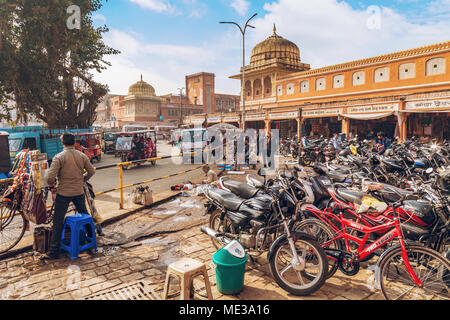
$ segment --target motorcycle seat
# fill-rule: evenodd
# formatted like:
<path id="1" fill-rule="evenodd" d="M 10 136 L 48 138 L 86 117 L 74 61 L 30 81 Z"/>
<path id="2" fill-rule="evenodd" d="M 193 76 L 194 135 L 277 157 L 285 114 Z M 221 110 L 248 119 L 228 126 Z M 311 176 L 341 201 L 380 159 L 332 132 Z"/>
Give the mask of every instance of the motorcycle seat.
<path id="1" fill-rule="evenodd" d="M 387 184 L 381 184 L 383 185 L 383 189 L 379 190 L 382 192 L 391 193 L 397 193 L 401 195 L 405 195 L 408 196 L 413 195 L 415 194 L 411 191 L 406 190 Z"/>
<path id="2" fill-rule="evenodd" d="M 224 187 L 228 189 L 233 193 L 243 198 L 248 199 L 253 198 L 258 192 L 260 190 L 245 183 L 244 183 L 232 180 L 223 180 L 222 182 Z"/>
<path id="3" fill-rule="evenodd" d="M 232 193 L 231 193 L 227 191 L 216 188 L 212 189 L 208 189 L 208 196 L 213 199 L 217 201 L 227 209 L 233 211 L 237 211 L 240 207 L 244 201 Z"/>
<path id="4" fill-rule="evenodd" d="M 386 165 L 394 169 L 401 170 L 403 169 L 401 165 L 397 161 L 389 159 L 383 159 L 382 162 Z"/>
<path id="5" fill-rule="evenodd" d="M 339 196 L 349 202 L 356 204 L 361 204 L 362 202 L 362 198 L 367 194 L 360 192 L 346 189 L 338 188 L 336 191 Z"/>
<path id="6" fill-rule="evenodd" d="M 248 182 L 252 184 L 255 188 L 263 187 L 264 183 L 264 181 L 260 181 L 262 180 L 253 175 L 249 174 L 247 177 Z"/>
<path id="7" fill-rule="evenodd" d="M 345 173 L 349 173 L 351 172 L 351 168 L 347 166 L 332 164 L 329 165 L 329 166 L 332 170 L 339 171 Z"/>
<path id="8" fill-rule="evenodd" d="M 345 181 L 347 177 L 347 175 L 341 172 L 337 171 L 330 171 L 329 170 L 328 175 L 332 181 L 336 182 L 341 183 Z"/>

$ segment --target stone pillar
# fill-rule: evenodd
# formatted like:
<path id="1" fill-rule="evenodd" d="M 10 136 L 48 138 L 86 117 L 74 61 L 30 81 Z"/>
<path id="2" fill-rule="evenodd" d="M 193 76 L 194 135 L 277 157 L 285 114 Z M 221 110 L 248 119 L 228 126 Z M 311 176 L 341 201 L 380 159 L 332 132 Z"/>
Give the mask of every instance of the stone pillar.
<path id="1" fill-rule="evenodd" d="M 300 120 L 299 118 L 296 119 L 297 123 L 297 138 L 300 139 L 301 127 L 303 120 L 304 119 Z"/>
<path id="2" fill-rule="evenodd" d="M 342 128 L 341 132 L 345 134 L 346 136 L 347 137 L 348 137 L 350 130 L 350 122 L 351 120 L 347 118 L 342 118 Z"/>
<path id="3" fill-rule="evenodd" d="M 270 120 L 264 120 L 265 124 L 265 126 L 266 134 L 268 135 L 270 134 L 271 124 L 272 121 Z"/>
<path id="4" fill-rule="evenodd" d="M 406 140 L 407 136 L 407 122 L 408 114 L 401 111 L 406 109 L 406 103 L 405 101 L 401 101 L 399 105 L 399 113 L 398 111 L 397 119 L 399 127 L 399 142 L 402 142 Z"/>

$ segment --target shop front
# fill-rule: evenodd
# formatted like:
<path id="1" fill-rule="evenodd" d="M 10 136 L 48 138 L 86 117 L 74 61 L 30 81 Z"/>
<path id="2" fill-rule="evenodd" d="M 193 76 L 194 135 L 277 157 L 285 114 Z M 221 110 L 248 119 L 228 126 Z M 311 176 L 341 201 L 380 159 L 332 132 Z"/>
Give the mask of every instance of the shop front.
<path id="1" fill-rule="evenodd" d="M 208 127 L 210 127 L 219 123 L 221 123 L 222 119 L 222 117 L 220 116 L 208 116 L 206 119 L 207 124 L 205 125 Z"/>
<path id="2" fill-rule="evenodd" d="M 266 129 L 266 117 L 265 113 L 247 113 L 246 115 L 245 113 L 246 128 L 258 130 Z"/>
<path id="3" fill-rule="evenodd" d="M 450 114 L 450 99 L 443 99 L 441 100 L 433 100 L 411 101 L 406 102 L 405 110 L 402 111 L 407 119 L 407 135 L 409 138 L 413 136 L 420 137 L 426 137 L 441 140 L 446 140 L 450 139 L 450 127 L 449 129 L 450 122 L 449 118 Z"/>
<path id="4" fill-rule="evenodd" d="M 292 112 L 269 113 L 268 118 L 270 125 L 271 130 L 279 130 L 279 138 L 292 138 L 298 134 L 299 111 L 290 111 Z"/>
<path id="5" fill-rule="evenodd" d="M 336 133 L 340 133 L 342 129 L 342 121 L 337 117 L 343 112 L 342 108 L 322 108 L 318 109 L 302 109 L 301 132 L 301 136 L 314 137 L 318 137 L 323 136 L 326 138 L 330 138 Z"/>
<path id="6" fill-rule="evenodd" d="M 228 116 L 223 116 L 223 120 L 221 120 L 225 123 L 228 123 L 237 127 L 238 128 L 240 128 L 241 118 L 241 116 L 239 115 L 226 115 Z"/>
<path id="7" fill-rule="evenodd" d="M 343 113 L 340 114 L 340 117 L 343 121 L 343 128 L 342 132 L 349 136 L 351 132 L 353 136 L 357 135 L 361 138 L 365 138 L 369 136 L 374 136 L 380 133 L 390 138 L 393 138 L 400 135 L 398 115 L 399 111 L 399 103 L 390 103 L 386 104 L 379 104 L 359 106 L 354 106 L 345 108 Z"/>

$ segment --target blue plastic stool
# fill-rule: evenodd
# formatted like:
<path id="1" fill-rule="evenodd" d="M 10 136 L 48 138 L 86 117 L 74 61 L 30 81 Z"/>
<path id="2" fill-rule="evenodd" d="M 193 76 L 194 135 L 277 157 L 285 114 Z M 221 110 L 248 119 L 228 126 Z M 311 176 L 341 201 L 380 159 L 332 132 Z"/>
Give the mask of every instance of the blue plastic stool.
<path id="1" fill-rule="evenodd" d="M 61 249 L 67 251 L 70 255 L 70 260 L 77 259 L 80 252 L 92 248 L 94 248 L 97 253 L 96 233 L 93 219 L 90 215 L 86 214 L 81 214 L 79 213 L 74 215 L 66 217 L 64 225 L 63 230 L 61 241 Z M 67 245 L 64 240 L 66 226 L 69 226 L 71 230 L 71 234 L 70 243 Z M 91 236 L 88 235 L 86 227 L 89 227 L 91 232 Z"/>

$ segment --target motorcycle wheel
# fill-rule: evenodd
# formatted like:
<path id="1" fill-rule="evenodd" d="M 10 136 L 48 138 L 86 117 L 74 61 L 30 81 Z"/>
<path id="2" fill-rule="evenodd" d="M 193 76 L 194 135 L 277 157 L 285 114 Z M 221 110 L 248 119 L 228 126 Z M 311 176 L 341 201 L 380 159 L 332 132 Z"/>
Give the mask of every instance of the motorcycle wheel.
<path id="1" fill-rule="evenodd" d="M 297 223 L 293 227 L 293 231 L 300 231 L 308 234 L 314 237 L 318 243 L 322 245 L 324 249 L 343 250 L 344 247 L 341 241 L 337 240 L 329 243 L 330 240 L 336 238 L 336 233 L 324 223 L 316 219 L 307 219 Z M 330 256 L 328 259 L 328 271 L 326 279 L 331 278 L 335 274 L 338 269 L 338 261 L 333 259 Z M 327 242 L 329 245 L 324 246 Z"/>
<path id="2" fill-rule="evenodd" d="M 211 215 L 209 221 L 209 227 L 213 230 L 220 233 L 228 232 L 229 233 L 235 234 L 235 230 L 231 223 L 231 221 L 225 216 L 223 220 L 223 222 L 220 218 L 222 213 L 220 209 L 216 209 Z M 216 249 L 218 250 L 224 246 L 224 244 L 214 238 L 211 238 L 213 244 Z"/>
<path id="3" fill-rule="evenodd" d="M 299 236 L 293 241 L 299 257 L 303 258 L 305 262 L 305 270 L 294 270 L 292 263 L 293 255 L 287 238 L 274 244 L 273 251 L 269 261 L 270 270 L 275 280 L 280 287 L 291 294 L 299 296 L 306 296 L 311 294 L 320 289 L 325 282 L 328 271 L 328 262 L 324 251 L 319 243 L 303 236 Z"/>

